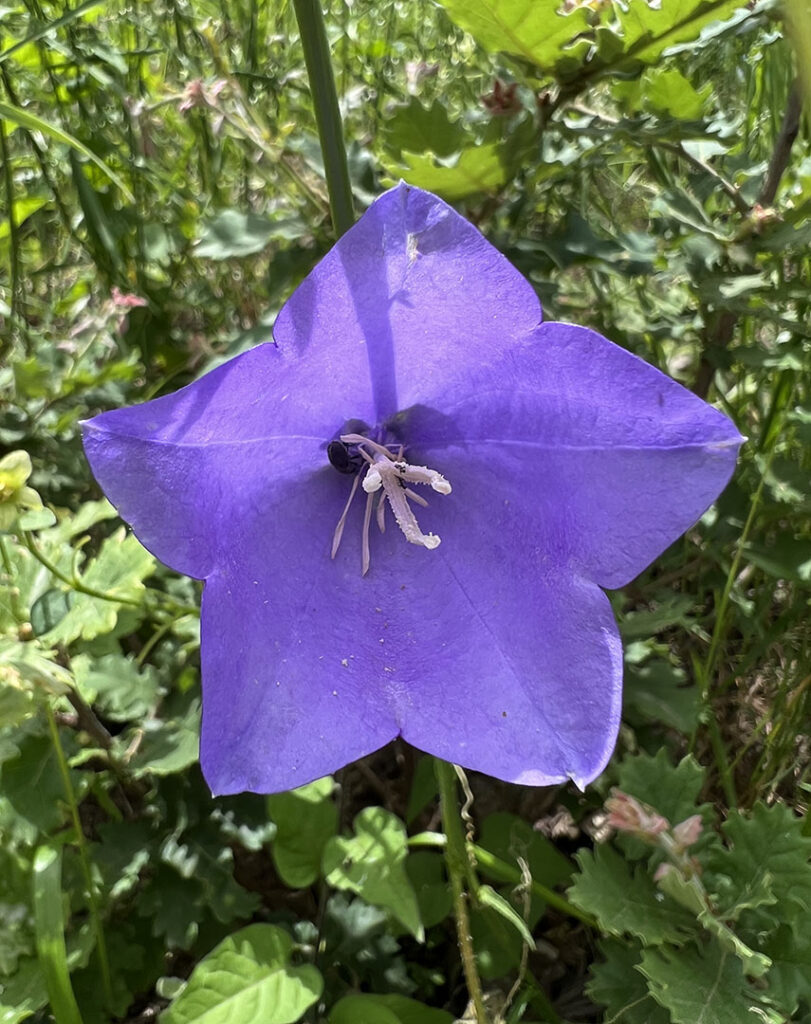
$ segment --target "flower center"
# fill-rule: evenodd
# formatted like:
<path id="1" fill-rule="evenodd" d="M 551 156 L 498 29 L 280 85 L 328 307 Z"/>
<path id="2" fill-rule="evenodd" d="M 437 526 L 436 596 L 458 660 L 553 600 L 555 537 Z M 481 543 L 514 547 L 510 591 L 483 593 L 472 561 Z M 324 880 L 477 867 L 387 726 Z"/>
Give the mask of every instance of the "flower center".
<path id="1" fill-rule="evenodd" d="M 452 486 L 440 473 L 425 466 L 412 465 L 404 460 L 402 446 L 396 456 L 386 447 L 359 434 L 349 433 L 328 445 L 328 457 L 331 464 L 342 473 L 355 473 L 350 494 L 334 532 L 331 556 L 335 557 L 339 548 L 348 514 L 360 482 L 367 496 L 362 533 L 362 574 L 366 575 L 370 565 L 369 533 L 373 512 L 381 533 L 385 532 L 386 502 L 390 506 L 398 526 L 408 542 L 434 550 L 440 543 L 440 537 L 431 533 L 423 534 L 409 501 L 425 507 L 429 503 L 407 485 L 412 484 L 428 485 L 439 494 L 449 494 Z"/>

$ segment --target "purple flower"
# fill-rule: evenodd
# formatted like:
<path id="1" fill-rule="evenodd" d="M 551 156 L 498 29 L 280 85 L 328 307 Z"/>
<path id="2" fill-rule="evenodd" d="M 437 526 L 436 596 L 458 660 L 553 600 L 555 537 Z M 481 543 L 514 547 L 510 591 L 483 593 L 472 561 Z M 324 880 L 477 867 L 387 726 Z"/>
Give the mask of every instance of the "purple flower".
<path id="1" fill-rule="evenodd" d="M 655 369 L 585 327 L 543 322 L 533 287 L 475 229 L 435 196 L 402 184 L 380 198 L 297 288 L 275 321 L 275 341 L 238 356 L 172 396 L 103 414 L 85 424 L 85 449 L 99 483 L 144 545 L 168 566 L 205 581 L 202 608 L 202 768 L 214 793 L 283 790 L 331 772 L 398 736 L 439 757 L 515 782 L 538 785 L 572 779 L 581 787 L 602 771 L 614 745 L 620 715 L 622 656 L 617 627 L 602 588 L 628 583 L 701 515 L 730 478 L 741 439 L 731 421 Z"/>

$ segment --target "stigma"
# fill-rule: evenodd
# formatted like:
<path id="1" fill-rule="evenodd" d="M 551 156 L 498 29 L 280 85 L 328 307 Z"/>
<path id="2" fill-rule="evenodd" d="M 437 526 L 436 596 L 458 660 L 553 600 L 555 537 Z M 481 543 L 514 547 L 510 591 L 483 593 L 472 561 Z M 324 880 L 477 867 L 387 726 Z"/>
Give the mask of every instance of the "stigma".
<path id="1" fill-rule="evenodd" d="M 339 549 L 349 511 L 360 482 L 367 496 L 364 516 L 362 538 L 362 575 L 366 575 L 370 566 L 370 546 L 369 533 L 373 514 L 381 533 L 385 532 L 386 505 L 390 507 L 397 524 L 407 541 L 432 550 L 439 546 L 441 539 L 438 535 L 422 532 L 410 502 L 425 507 L 429 503 L 408 485 L 413 484 L 430 486 L 435 492 L 445 495 L 451 493 L 451 485 L 443 475 L 429 467 L 409 464 L 403 457 L 403 448 L 395 455 L 390 449 L 359 434 L 352 433 L 339 436 L 344 449 L 336 463 L 336 453 L 330 450 L 330 462 L 342 472 L 353 472 L 357 466 L 350 494 L 334 532 L 331 555 L 334 559 Z M 350 451 L 352 460 L 360 459 L 350 469 Z"/>

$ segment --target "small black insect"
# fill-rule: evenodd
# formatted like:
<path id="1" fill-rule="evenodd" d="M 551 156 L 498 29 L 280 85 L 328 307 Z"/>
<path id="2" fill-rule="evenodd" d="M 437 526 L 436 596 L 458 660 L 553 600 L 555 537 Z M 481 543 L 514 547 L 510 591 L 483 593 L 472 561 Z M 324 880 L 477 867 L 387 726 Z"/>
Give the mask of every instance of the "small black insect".
<path id="1" fill-rule="evenodd" d="M 355 446 L 351 446 L 340 440 L 329 441 L 327 448 L 328 460 L 333 467 L 340 472 L 347 475 L 356 473 L 364 460 Z"/>

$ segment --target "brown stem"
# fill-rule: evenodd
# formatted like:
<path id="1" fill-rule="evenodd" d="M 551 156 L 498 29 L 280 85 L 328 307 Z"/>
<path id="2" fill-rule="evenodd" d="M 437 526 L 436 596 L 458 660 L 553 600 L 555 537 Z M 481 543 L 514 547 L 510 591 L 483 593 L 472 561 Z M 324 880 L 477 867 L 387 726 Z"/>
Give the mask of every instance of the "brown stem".
<path id="1" fill-rule="evenodd" d="M 775 199 L 782 176 L 787 166 L 793 145 L 799 131 L 802 106 L 802 97 L 799 79 L 796 79 L 791 87 L 781 127 L 758 200 L 760 206 L 771 206 Z"/>

